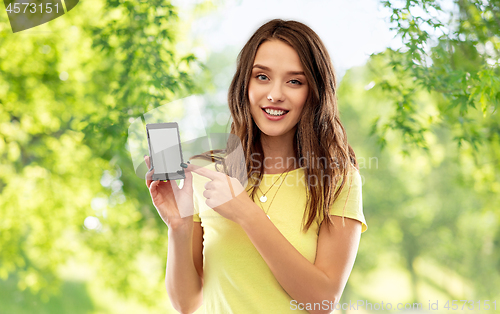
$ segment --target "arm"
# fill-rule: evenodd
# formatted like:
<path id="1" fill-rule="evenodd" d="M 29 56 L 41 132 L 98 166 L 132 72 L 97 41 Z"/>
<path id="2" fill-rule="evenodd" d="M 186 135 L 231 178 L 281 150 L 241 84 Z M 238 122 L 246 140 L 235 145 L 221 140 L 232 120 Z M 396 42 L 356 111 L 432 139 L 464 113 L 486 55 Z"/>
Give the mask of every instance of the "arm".
<path id="1" fill-rule="evenodd" d="M 342 226 L 342 217 L 330 216 L 335 224 L 328 229 L 325 222 L 321 225 L 319 235 L 317 253 L 315 263 L 311 263 L 295 249 L 266 216 L 263 210 L 250 210 L 247 219 L 240 222 L 247 235 L 261 255 L 284 290 L 298 303 L 320 303 L 324 300 L 338 303 L 354 263 L 360 239 L 361 229 L 361 222 L 345 217 L 345 227 Z M 332 310 L 317 310 L 310 313 L 330 313 Z M 253 202 L 253 206 L 258 207 Z"/>
<path id="2" fill-rule="evenodd" d="M 153 182 L 152 177 L 154 169 L 150 169 L 146 175 L 146 184 L 149 189 L 153 203 L 161 217 L 168 227 L 168 249 L 165 284 L 170 299 L 174 308 L 181 313 L 192 313 L 201 305 L 202 301 L 203 272 L 202 268 L 203 258 L 202 254 L 203 244 L 203 230 L 200 223 L 193 223 L 193 214 L 194 206 L 193 199 L 192 174 L 187 170 L 182 190 L 178 187 L 175 181 L 163 182 L 159 180 Z M 150 168 L 149 156 L 144 156 L 147 167 Z"/>
<path id="3" fill-rule="evenodd" d="M 168 233 L 168 251 L 166 272 L 166 276 L 165 280 L 167 292 L 174 308 L 181 313 L 192 313 L 200 307 L 203 299 L 202 295 L 203 277 L 203 230 L 200 222 L 192 222 L 191 224 L 182 226 L 178 228 L 169 228 Z"/>

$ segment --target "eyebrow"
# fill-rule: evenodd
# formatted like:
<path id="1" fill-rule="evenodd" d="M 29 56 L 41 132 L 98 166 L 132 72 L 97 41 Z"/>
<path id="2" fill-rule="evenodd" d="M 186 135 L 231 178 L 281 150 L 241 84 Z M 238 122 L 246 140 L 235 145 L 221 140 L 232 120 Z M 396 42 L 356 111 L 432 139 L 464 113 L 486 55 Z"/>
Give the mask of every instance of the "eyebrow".
<path id="1" fill-rule="evenodd" d="M 258 68 L 271 72 L 273 71 L 268 67 L 263 65 L 257 64 L 256 64 L 252 67 L 254 68 Z M 285 74 L 294 75 L 304 75 L 305 77 L 305 73 L 302 71 L 289 71 Z"/>

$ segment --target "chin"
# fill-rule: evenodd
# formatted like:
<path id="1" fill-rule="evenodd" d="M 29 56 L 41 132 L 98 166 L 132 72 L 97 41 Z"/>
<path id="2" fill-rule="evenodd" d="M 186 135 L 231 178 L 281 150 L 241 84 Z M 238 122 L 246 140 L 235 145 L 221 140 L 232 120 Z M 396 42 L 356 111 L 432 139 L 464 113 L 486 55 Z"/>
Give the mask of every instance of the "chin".
<path id="1" fill-rule="evenodd" d="M 260 128 L 261 132 L 266 135 L 269 136 L 276 137 L 285 135 L 290 132 L 290 130 L 286 130 L 269 127 L 265 128 Z"/>
<path id="2" fill-rule="evenodd" d="M 264 135 L 271 137 L 277 137 L 284 134 L 285 133 L 273 132 L 274 131 L 269 132 L 261 131 Z"/>

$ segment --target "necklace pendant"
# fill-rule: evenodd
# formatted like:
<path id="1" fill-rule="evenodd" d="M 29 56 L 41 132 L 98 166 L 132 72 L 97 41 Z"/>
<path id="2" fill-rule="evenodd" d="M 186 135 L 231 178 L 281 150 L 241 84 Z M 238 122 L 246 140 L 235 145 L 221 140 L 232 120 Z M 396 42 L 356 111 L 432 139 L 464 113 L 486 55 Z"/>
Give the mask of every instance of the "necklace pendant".
<path id="1" fill-rule="evenodd" d="M 260 198 L 260 200 L 263 204 L 264 203 L 267 201 L 267 197 L 264 195 L 263 194 Z"/>

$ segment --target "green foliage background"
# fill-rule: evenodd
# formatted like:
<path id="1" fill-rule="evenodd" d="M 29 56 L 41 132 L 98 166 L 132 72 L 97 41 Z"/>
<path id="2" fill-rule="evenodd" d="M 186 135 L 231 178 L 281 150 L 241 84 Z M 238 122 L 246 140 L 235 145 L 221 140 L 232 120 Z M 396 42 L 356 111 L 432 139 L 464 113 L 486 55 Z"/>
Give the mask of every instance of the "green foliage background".
<path id="1" fill-rule="evenodd" d="M 143 181 L 136 176 L 126 147 L 127 129 L 132 119 L 173 100 L 192 94 L 226 92 L 239 47 L 211 55 L 204 64 L 197 60 L 185 42 L 190 21 L 178 19 L 177 9 L 166 1 L 133 2 L 92 0 L 82 1 L 68 14 L 37 28 L 12 35 L 6 14 L 0 14 L 0 313 L 115 313 L 172 311 L 163 283 L 167 246 L 167 230 L 153 207 Z M 365 66 L 349 69 L 339 85 L 339 105 L 350 141 L 359 158 L 363 178 L 364 210 L 370 229 L 364 234 L 354 269 L 342 300 L 364 299 L 376 302 L 421 302 L 426 305 L 428 299 L 500 299 L 499 209 L 500 205 L 500 120 L 497 112 L 500 99 L 500 1 L 456 0 L 453 12 L 442 10 L 435 0 L 381 1 L 393 13 L 389 18 L 403 43 L 403 48 L 372 55 Z M 223 121 L 229 112 L 214 96 L 203 112 L 209 121 Z M 88 230 L 82 225 L 87 216 L 98 217 L 102 226 L 96 230 Z M 212 123 L 211 132 L 226 132 L 225 123 Z M 197 8 L 202 12 L 211 6 L 205 2 Z M 212 77 L 227 78 L 212 82 Z"/>

